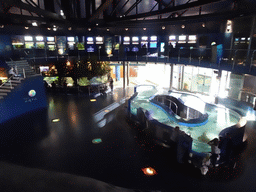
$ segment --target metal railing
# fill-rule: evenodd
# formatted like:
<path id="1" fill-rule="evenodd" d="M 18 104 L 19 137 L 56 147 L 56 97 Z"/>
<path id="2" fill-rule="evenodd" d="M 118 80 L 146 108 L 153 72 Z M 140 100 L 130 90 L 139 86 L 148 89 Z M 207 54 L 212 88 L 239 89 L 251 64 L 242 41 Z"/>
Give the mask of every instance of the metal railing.
<path id="1" fill-rule="evenodd" d="M 247 49 L 222 49 L 218 50 L 211 47 L 205 48 L 201 48 L 189 47 L 191 45 L 186 45 L 187 47 L 178 47 L 174 49 L 167 54 L 158 50 L 153 51 L 149 49 L 145 52 L 141 50 L 137 52 L 122 52 L 118 51 L 110 55 L 104 55 L 103 51 L 99 52 L 91 53 L 84 51 L 76 51 L 69 55 L 67 54 L 60 55 L 57 51 L 53 52 L 47 51 L 43 54 L 42 53 L 32 49 L 31 51 L 24 50 L 24 52 L 22 56 L 26 59 L 33 62 L 42 60 L 48 61 L 52 59 L 53 60 L 67 59 L 71 57 L 80 58 L 85 57 L 87 58 L 92 57 L 93 53 L 99 60 L 114 61 L 121 61 L 154 62 L 158 62 L 180 64 L 189 64 L 197 66 L 203 66 L 207 65 L 211 67 L 218 68 L 223 66 L 227 66 L 232 70 L 236 68 L 237 66 L 242 67 L 247 67 L 251 72 L 254 66 L 255 56 L 255 50 L 252 49 L 249 53 Z M 19 51 L 20 53 L 23 51 Z"/>

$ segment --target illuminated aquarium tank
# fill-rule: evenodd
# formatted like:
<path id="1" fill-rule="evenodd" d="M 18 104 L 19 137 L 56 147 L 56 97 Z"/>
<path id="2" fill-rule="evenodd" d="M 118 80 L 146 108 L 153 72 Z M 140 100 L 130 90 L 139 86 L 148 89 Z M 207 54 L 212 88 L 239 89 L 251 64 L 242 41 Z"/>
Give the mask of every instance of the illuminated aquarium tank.
<path id="1" fill-rule="evenodd" d="M 175 91 L 163 93 L 160 93 L 155 86 L 147 85 L 142 85 L 135 87 L 135 92 L 128 102 L 128 109 L 130 117 L 138 121 L 147 128 L 149 128 L 149 123 L 155 130 L 155 139 L 158 140 L 163 141 L 171 137 L 174 127 L 178 126 L 181 131 L 191 138 L 191 151 L 198 153 L 207 153 L 211 152 L 211 147 L 206 143 L 215 138 L 219 138 L 220 134 L 228 128 L 233 128 L 237 130 L 245 125 L 244 119 L 236 112 L 220 105 L 210 104 L 205 102 L 195 95 L 182 92 Z M 242 143 L 244 131 L 240 131 L 242 135 L 238 136 Z M 144 119 L 142 114 L 145 114 Z"/>

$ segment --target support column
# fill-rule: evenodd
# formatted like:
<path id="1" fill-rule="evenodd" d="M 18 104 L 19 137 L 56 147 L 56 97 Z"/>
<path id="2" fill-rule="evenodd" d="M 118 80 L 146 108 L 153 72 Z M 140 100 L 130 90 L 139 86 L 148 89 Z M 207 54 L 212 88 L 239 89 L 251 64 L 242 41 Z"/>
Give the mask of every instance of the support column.
<path id="1" fill-rule="evenodd" d="M 125 70 L 126 72 L 125 67 L 125 61 L 123 61 L 123 89 L 125 89 L 125 77 L 126 75 Z"/>
<path id="2" fill-rule="evenodd" d="M 169 91 L 173 90 L 172 89 L 173 81 L 173 64 L 170 64 L 171 69 L 170 70 L 170 80 Z"/>
<path id="3" fill-rule="evenodd" d="M 130 65 L 129 67 L 129 62 L 127 62 L 127 73 L 126 71 L 127 75 L 127 88 L 129 85 L 129 71 Z"/>
<path id="4" fill-rule="evenodd" d="M 253 17 L 251 30 L 250 35 L 250 39 L 247 51 L 246 62 L 247 65 L 250 61 L 250 59 L 249 56 L 250 58 L 251 45 L 253 35 L 254 31 L 255 25 L 256 16 L 254 15 Z M 251 66 L 251 63 L 250 64 Z"/>

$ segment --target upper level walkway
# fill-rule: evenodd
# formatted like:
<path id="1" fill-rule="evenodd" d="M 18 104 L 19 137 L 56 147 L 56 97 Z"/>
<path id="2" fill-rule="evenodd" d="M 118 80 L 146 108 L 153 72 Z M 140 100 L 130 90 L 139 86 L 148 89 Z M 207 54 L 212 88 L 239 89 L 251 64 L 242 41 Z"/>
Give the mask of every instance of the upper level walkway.
<path id="1" fill-rule="evenodd" d="M 45 50 L 41 50 L 40 55 L 37 49 L 30 49 L 29 52 L 25 49 L 24 50 L 20 50 L 18 55 L 22 57 L 20 58 L 27 59 L 33 65 L 42 65 L 53 62 L 57 60 L 71 59 L 75 58 L 79 59 L 84 57 L 87 58 L 96 58 L 99 60 L 112 61 L 116 61 L 120 62 L 124 61 L 139 62 L 167 63 L 172 64 L 179 64 L 190 65 L 229 71 L 236 73 L 256 75 L 256 50 L 252 50 L 248 52 L 247 49 L 224 49 L 218 52 L 212 48 L 198 48 L 181 47 L 176 49 L 175 49 L 167 55 L 163 53 L 155 52 L 156 53 L 148 52 L 147 51 L 144 55 L 141 51 L 137 52 L 130 51 L 121 53 L 120 51 L 114 52 L 114 54 L 104 55 L 100 52 L 96 52 L 92 53 L 83 51 L 74 51 L 63 55 L 59 55 L 56 51 L 51 53 Z"/>

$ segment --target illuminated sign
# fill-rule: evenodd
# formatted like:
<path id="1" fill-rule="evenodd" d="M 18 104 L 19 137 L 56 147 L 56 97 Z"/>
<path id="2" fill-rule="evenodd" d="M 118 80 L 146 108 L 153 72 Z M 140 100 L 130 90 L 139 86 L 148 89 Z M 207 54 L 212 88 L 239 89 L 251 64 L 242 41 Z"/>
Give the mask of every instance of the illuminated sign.
<path id="1" fill-rule="evenodd" d="M 34 90 L 30 90 L 28 93 L 28 94 L 30 97 L 34 97 L 36 95 L 36 91 Z"/>
<path id="2" fill-rule="evenodd" d="M 151 36 L 150 39 L 152 41 L 157 41 L 157 36 Z"/>
<path id="3" fill-rule="evenodd" d="M 26 41 L 33 41 L 33 37 L 31 36 L 25 36 L 24 39 Z"/>
<path id="4" fill-rule="evenodd" d="M 148 37 L 146 36 L 142 36 L 141 40 L 142 38 L 142 41 L 147 41 L 148 39 Z"/>
<path id="5" fill-rule="evenodd" d="M 67 41 L 72 42 L 76 41 L 75 40 L 75 38 L 73 37 L 67 37 Z"/>
<path id="6" fill-rule="evenodd" d="M 36 36 L 36 41 L 44 41 L 44 37 L 42 36 Z"/>
<path id="7" fill-rule="evenodd" d="M 175 41 L 176 40 L 176 36 L 174 35 L 170 35 L 169 38 L 170 41 Z"/>
<path id="8" fill-rule="evenodd" d="M 47 37 L 47 41 L 52 42 L 56 41 L 55 40 L 55 38 L 53 37 Z"/>

